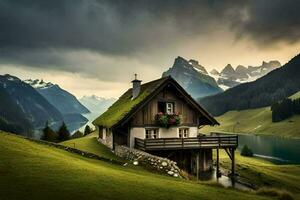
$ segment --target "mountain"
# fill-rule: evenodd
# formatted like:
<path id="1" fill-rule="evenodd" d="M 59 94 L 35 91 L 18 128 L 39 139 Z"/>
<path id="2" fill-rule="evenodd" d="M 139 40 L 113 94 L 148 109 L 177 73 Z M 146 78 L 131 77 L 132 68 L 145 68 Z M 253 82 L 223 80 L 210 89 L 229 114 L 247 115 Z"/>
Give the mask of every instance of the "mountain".
<path id="1" fill-rule="evenodd" d="M 276 69 L 270 72 L 266 75 L 252 82 L 246 83 L 241 84 L 233 88 L 229 89 L 222 93 L 200 99 L 200 104 L 205 107 L 208 111 L 217 116 L 223 114 L 228 111 L 233 110 L 242 110 L 252 108 L 258 108 L 262 107 L 269 106 L 273 103 L 291 95 L 299 91 L 300 89 L 300 55 L 297 55 L 286 64 L 282 67 Z M 275 62 L 263 63 L 261 67 L 257 67 L 251 72 L 259 71 L 263 71 L 263 73 L 274 68 L 279 63 Z"/>
<path id="2" fill-rule="evenodd" d="M 91 112 L 96 113 L 99 115 L 99 113 L 102 113 L 107 110 L 107 108 L 113 104 L 116 100 L 115 98 L 107 98 L 99 97 L 95 95 L 90 95 L 92 96 L 84 96 L 78 100 L 84 105 L 84 106 L 88 108 Z"/>
<path id="3" fill-rule="evenodd" d="M 171 76 L 194 98 L 199 98 L 219 93 L 223 91 L 218 85 L 216 81 L 210 76 L 208 74 L 204 67 L 200 65 L 197 61 L 193 60 L 188 61 L 181 57 L 177 57 L 174 62 L 173 66 L 166 71 L 162 74 L 163 77 L 167 76 Z"/>
<path id="4" fill-rule="evenodd" d="M 10 101 L 12 103 L 9 105 L 5 105 L 2 101 L 0 106 L 3 109 L 7 109 L 6 106 L 14 106 L 14 110 L 10 111 L 9 115 L 20 115 L 21 118 L 26 119 L 25 123 L 26 125 L 29 121 L 33 128 L 39 128 L 44 126 L 46 121 L 49 121 L 50 124 L 54 124 L 62 121 L 63 117 L 61 113 L 33 88 L 29 84 L 25 83 L 18 78 L 7 74 L 5 75 L 0 75 L 0 85 L 2 88 L 2 95 L 6 96 L 6 101 Z M 9 110 L 6 111 L 9 112 Z M 27 125 L 24 126 L 27 127 Z"/>
<path id="5" fill-rule="evenodd" d="M 50 82 L 47 83 L 42 80 L 37 80 L 39 79 L 33 80 L 29 79 L 24 81 L 25 82 L 33 87 L 55 107 L 64 115 L 66 114 L 73 113 L 85 114 L 90 112 L 89 110 L 78 101 L 76 97 L 67 91 L 59 87 L 59 85 L 50 83 Z"/>
<path id="6" fill-rule="evenodd" d="M 27 136 L 31 136 L 31 132 L 32 128 L 31 124 L 27 118 L 26 119 L 26 115 L 21 108 L 14 99 L 10 97 L 10 96 L 6 91 L 2 84 L 0 84 L 0 97 L 1 101 L 0 108 L 0 130 L 8 131 L 17 134 L 23 133 L 22 134 Z"/>
<path id="7" fill-rule="evenodd" d="M 219 73 L 215 69 L 211 71 L 210 76 L 214 77 L 217 82 L 219 86 L 225 90 L 246 82 L 250 82 L 255 80 L 267 74 L 273 70 L 277 68 L 281 67 L 281 65 L 279 61 L 271 61 L 267 62 L 263 61 L 262 65 L 254 67 L 252 66 L 244 67 L 246 66 L 238 65 L 235 70 L 230 64 L 229 64 L 225 66 L 223 70 Z"/>

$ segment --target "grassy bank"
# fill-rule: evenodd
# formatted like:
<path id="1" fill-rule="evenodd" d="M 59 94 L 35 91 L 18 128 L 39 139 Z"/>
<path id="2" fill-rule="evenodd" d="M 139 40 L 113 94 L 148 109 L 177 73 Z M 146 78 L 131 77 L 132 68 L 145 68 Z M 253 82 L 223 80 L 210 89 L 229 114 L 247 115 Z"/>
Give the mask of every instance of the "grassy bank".
<path id="1" fill-rule="evenodd" d="M 120 166 L 101 161 L 85 158 L 78 155 L 67 152 L 63 150 L 29 141 L 19 137 L 1 132 L 0 135 L 0 172 L 1 176 L 0 183 L 0 199 L 75 199 L 147 199 L 219 199 L 221 193 L 224 200 L 241 199 L 247 200 L 254 199 L 270 199 L 270 198 L 239 191 L 212 186 L 168 177 L 150 173 L 141 169 L 137 169 Z"/>
<path id="2" fill-rule="evenodd" d="M 103 157 L 111 159 L 119 160 L 121 159 L 114 154 L 104 145 L 100 144 L 97 140 L 97 136 L 95 132 L 87 136 L 80 138 L 70 140 L 60 143 L 62 144 L 70 147 L 75 148 L 102 156 Z"/>
<path id="3" fill-rule="evenodd" d="M 211 127 L 207 126 L 200 130 L 203 132 L 208 133 L 214 131 L 219 131 L 240 133 L 259 134 L 279 136 L 281 137 L 300 138 L 300 116 L 296 115 L 290 118 L 280 122 L 272 123 L 272 114 L 269 106 L 264 108 L 244 110 L 242 111 L 230 111 L 221 116 L 216 118 L 220 124 L 220 126 Z"/>
<path id="4" fill-rule="evenodd" d="M 296 198 L 294 199 L 300 199 L 300 165 L 278 165 L 262 159 L 257 158 L 253 158 L 240 156 L 239 152 L 236 152 L 236 169 L 238 174 L 250 182 L 256 184 L 259 188 L 268 187 L 275 188 L 288 191 L 294 194 Z M 231 162 L 228 156 L 223 149 L 220 154 L 221 164 L 222 167 L 229 170 L 231 166 Z"/>

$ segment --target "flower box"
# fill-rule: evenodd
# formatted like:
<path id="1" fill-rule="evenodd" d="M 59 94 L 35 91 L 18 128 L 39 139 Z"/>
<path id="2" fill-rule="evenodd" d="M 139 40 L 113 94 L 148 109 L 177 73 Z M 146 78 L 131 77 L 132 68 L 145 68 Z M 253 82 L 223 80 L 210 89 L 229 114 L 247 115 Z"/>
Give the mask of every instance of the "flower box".
<path id="1" fill-rule="evenodd" d="M 171 114 L 161 113 L 161 112 L 156 115 L 156 123 L 158 126 L 168 128 L 172 126 L 176 126 L 180 124 L 180 118 L 179 114 Z"/>

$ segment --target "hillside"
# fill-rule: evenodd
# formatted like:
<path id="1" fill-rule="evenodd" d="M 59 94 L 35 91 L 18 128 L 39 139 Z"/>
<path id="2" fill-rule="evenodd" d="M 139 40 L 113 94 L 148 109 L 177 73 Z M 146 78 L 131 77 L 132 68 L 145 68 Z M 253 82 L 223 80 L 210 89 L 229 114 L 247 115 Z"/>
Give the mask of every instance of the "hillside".
<path id="1" fill-rule="evenodd" d="M 233 110 L 244 110 L 254 108 L 259 108 L 269 106 L 273 103 L 291 95 L 300 90 L 300 55 L 297 55 L 286 64 L 282 67 L 274 70 L 262 77 L 252 82 L 241 84 L 233 88 L 229 89 L 222 93 L 207 97 L 199 100 L 200 104 L 206 108 L 209 112 L 216 116 L 221 115 L 228 111 Z"/>
<path id="2" fill-rule="evenodd" d="M 263 107 L 265 108 L 251 109 L 240 111 L 230 111 L 216 118 L 221 125 L 220 126 L 210 127 L 207 126 L 201 129 L 201 132 L 208 133 L 211 131 L 218 131 L 231 132 L 242 133 L 257 134 L 272 135 L 282 137 L 287 137 L 300 138 L 300 116 L 296 115 L 288 119 L 284 120 L 280 122 L 272 123 L 272 115 L 270 107 Z"/>
<path id="3" fill-rule="evenodd" d="M 30 131 L 32 130 L 32 126 L 28 119 L 27 119 L 26 115 L 19 106 L 9 95 L 1 85 L 0 86 L 0 97 L 1 101 L 0 110 L 0 130 L 2 130 L 12 132 L 18 134 L 22 134 L 28 136 L 30 136 Z"/>
<path id="4" fill-rule="evenodd" d="M 216 118 L 220 125 L 221 126 L 209 127 L 207 126 L 201 129 L 202 132 L 207 133 L 211 131 L 216 131 L 233 132 L 242 133 L 257 134 L 272 135 L 276 136 L 285 137 L 300 138 L 300 115 L 295 115 L 285 120 L 278 122 L 272 122 L 272 112 L 270 107 L 265 107 L 263 108 L 251 109 L 239 111 L 230 111 Z M 288 97 L 292 99 L 300 98 L 300 91 Z"/>
<path id="5" fill-rule="evenodd" d="M 23 82 L 18 78 L 7 74 L 5 75 L 0 75 L 0 85 L 9 97 L 10 97 L 11 101 L 18 105 L 19 111 L 24 113 L 27 119 L 31 124 L 35 128 L 43 127 L 46 121 L 49 121 L 49 123 L 53 123 L 62 122 L 63 118 L 60 112 L 52 105 L 41 95 L 33 88 L 28 84 Z M 0 107 L 7 106 L 3 104 L 0 104 Z M 10 113 L 13 114 L 18 114 L 16 113 Z"/>
<path id="6" fill-rule="evenodd" d="M 194 182 L 181 180 L 151 173 L 138 168 L 121 166 L 107 162 L 90 159 L 86 158 L 52 147 L 35 143 L 13 135 L 1 132 L 0 135 L 0 170 L 1 174 L 0 185 L 0 199 L 60 199 L 128 199 L 159 199 L 200 199 L 215 200 L 219 198 L 221 192 L 223 200 L 229 200 L 239 199 L 248 200 L 255 199 L 260 200 L 272 199 L 262 196 L 258 196 L 251 193 L 244 192 L 212 186 L 208 184 L 199 184 Z"/>

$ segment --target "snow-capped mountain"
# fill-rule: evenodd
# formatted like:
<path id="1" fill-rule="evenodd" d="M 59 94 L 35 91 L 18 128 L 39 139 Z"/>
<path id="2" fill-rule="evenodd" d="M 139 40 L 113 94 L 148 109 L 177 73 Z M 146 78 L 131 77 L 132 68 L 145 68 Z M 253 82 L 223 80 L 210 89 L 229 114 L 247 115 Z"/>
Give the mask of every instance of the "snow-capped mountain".
<path id="1" fill-rule="evenodd" d="M 116 100 L 115 98 L 109 98 L 99 97 L 95 95 L 90 95 L 92 96 L 84 96 L 79 99 L 80 102 L 85 106 L 93 113 L 97 113 L 98 115 L 102 113 L 107 110 L 107 108 L 113 104 Z"/>
<path id="2" fill-rule="evenodd" d="M 23 133 L 28 130 L 28 127 L 39 128 L 43 127 L 47 120 L 50 124 L 54 124 L 62 121 L 63 117 L 61 113 L 41 95 L 33 88 L 28 84 L 22 81 L 17 77 L 8 74 L 4 75 L 0 75 L 0 86 L 3 94 L 9 101 L 9 105 L 8 102 L 4 105 L 5 100 L 1 99 L 0 110 L 4 111 L 0 113 L 0 118 L 6 122 L 12 128 L 16 128 L 17 133 Z M 22 116 L 23 119 L 20 122 L 19 116 Z M 15 115 L 20 115 L 18 116 L 13 116 Z M 29 124 L 25 126 L 25 124 Z"/>
<path id="3" fill-rule="evenodd" d="M 30 85 L 34 88 L 44 97 L 54 106 L 64 115 L 73 113 L 84 114 L 89 113 L 89 110 L 78 101 L 76 97 L 67 91 L 62 89 L 59 85 L 51 83 L 52 82 L 45 82 L 42 80 L 38 79 L 34 80 L 29 79 L 24 81 L 26 83 Z"/>
<path id="4" fill-rule="evenodd" d="M 173 66 L 163 73 L 163 76 L 167 76 L 170 75 L 184 88 L 195 98 L 200 98 L 218 93 L 229 88 L 236 86 L 242 83 L 249 82 L 253 81 L 267 74 L 277 68 L 282 67 L 279 61 L 274 60 L 267 62 L 263 61 L 260 66 L 250 66 L 246 67 L 242 65 L 239 65 L 234 68 L 231 64 L 227 64 L 220 72 L 214 69 L 208 72 L 205 67 L 200 64 L 197 60 L 192 59 L 188 61 L 181 57 L 177 57 L 174 62 Z"/>
<path id="5" fill-rule="evenodd" d="M 216 81 L 212 77 L 208 75 L 208 73 L 204 67 L 197 62 L 199 61 L 193 60 L 189 60 L 189 61 L 181 57 L 177 57 L 174 62 L 173 66 L 166 71 L 162 74 L 163 77 L 168 76 L 172 76 L 192 97 L 196 99 L 199 98 L 215 94 L 223 91 L 218 85 Z"/>
<path id="6" fill-rule="evenodd" d="M 233 87 L 242 83 L 249 82 L 253 81 L 263 76 L 277 68 L 281 67 L 281 65 L 279 61 L 274 60 L 274 61 L 265 62 L 263 60 L 262 65 L 258 66 L 250 66 L 246 67 L 241 65 L 238 65 L 235 70 L 230 64 L 226 65 L 222 71 L 220 72 L 214 69 L 210 72 L 210 76 L 214 77 L 220 87 L 225 90 L 229 88 Z"/>

